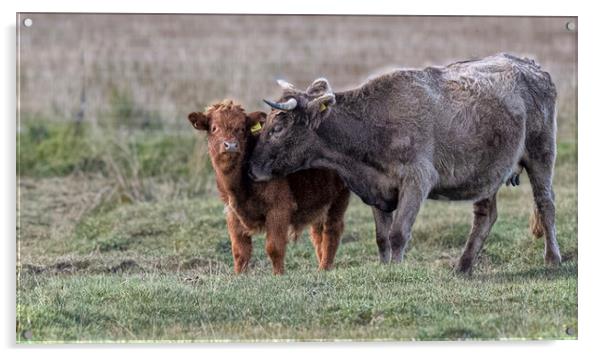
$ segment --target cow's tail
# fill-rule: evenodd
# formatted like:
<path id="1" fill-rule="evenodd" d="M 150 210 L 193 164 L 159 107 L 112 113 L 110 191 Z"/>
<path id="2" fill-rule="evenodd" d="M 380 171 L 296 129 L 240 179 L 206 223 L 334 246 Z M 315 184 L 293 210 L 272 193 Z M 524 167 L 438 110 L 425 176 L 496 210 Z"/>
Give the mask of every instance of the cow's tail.
<path id="1" fill-rule="evenodd" d="M 544 227 L 541 214 L 538 210 L 537 208 L 534 208 L 530 218 L 530 229 L 535 238 L 541 238 L 544 234 Z"/>

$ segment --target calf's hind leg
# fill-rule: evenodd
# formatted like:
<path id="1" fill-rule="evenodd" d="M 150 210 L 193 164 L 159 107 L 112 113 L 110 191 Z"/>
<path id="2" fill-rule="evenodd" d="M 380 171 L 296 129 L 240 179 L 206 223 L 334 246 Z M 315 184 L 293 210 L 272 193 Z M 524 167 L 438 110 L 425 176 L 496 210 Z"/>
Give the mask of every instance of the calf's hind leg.
<path id="1" fill-rule="evenodd" d="M 320 220 L 320 222 L 313 223 L 310 230 L 310 235 L 312 243 L 315 249 L 318 264 L 320 264 L 322 260 L 322 240 L 323 228 L 323 224 Z"/>
<path id="2" fill-rule="evenodd" d="M 321 247 L 321 259 L 319 269 L 324 270 L 331 270 L 334 260 L 344 228 L 344 214 L 348 206 L 350 193 L 346 191 L 340 194 L 330 207 L 323 227 Z"/>
<path id="3" fill-rule="evenodd" d="M 282 275 L 284 272 L 284 261 L 287 242 L 288 244 L 288 230 L 290 219 L 289 213 L 280 212 L 278 209 L 274 209 L 267 214 L 266 223 L 266 252 L 272 261 L 273 273 L 276 275 Z"/>
<path id="4" fill-rule="evenodd" d="M 495 193 L 492 197 L 478 201 L 473 204 L 473 223 L 471 231 L 463 252 L 456 267 L 456 271 L 463 273 L 470 273 L 472 269 L 474 262 L 491 230 L 491 229 L 497 218 L 496 195 Z"/>

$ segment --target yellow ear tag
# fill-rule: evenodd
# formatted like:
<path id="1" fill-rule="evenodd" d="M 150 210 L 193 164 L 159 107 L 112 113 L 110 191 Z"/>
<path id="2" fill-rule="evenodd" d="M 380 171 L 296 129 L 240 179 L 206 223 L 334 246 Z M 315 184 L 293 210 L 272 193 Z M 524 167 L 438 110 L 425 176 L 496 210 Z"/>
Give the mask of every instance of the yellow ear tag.
<path id="1" fill-rule="evenodd" d="M 326 110 L 327 108 L 326 104 L 322 103 L 320 105 L 320 112 L 322 112 Z"/>
<path id="2" fill-rule="evenodd" d="M 262 127 L 260 122 L 257 122 L 256 124 L 251 127 L 251 133 L 253 134 L 257 134 L 260 130 L 261 132 Z"/>

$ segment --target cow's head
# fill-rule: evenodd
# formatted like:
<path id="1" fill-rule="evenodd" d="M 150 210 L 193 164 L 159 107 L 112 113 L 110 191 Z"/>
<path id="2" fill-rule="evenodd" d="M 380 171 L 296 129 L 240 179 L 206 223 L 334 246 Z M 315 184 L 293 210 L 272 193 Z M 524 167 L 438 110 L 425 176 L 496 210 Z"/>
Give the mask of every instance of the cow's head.
<path id="1" fill-rule="evenodd" d="M 229 100 L 212 105 L 207 108 L 205 112 L 194 112 L 189 114 L 188 118 L 194 128 L 198 130 L 207 131 L 208 150 L 214 169 L 227 173 L 241 164 L 246 152 L 250 135 L 258 134 L 258 129 L 265 120 L 267 113 L 259 112 L 254 112 L 247 115 L 243 108 Z"/>
<path id="2" fill-rule="evenodd" d="M 304 91 L 298 90 L 292 85 L 283 81 L 277 81 L 284 91 L 282 97 L 276 102 L 264 100 L 273 109 L 268 115 L 266 123 L 252 157 L 250 175 L 254 180 L 264 181 L 276 176 L 284 176 L 296 171 L 308 168 L 313 157 L 316 152 L 315 148 L 318 143 L 318 139 L 315 131 L 320 125 L 332 112 L 332 106 L 336 104 L 335 96 L 327 80 L 323 78 L 318 78 Z"/>

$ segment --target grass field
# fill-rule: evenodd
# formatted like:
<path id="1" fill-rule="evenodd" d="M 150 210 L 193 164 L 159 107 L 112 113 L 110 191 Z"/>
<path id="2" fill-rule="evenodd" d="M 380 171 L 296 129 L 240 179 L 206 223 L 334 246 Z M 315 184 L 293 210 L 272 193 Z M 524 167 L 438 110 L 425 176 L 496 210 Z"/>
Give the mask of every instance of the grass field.
<path id="1" fill-rule="evenodd" d="M 433 18 L 429 20 L 409 18 L 261 17 L 198 18 L 191 16 L 70 16 L 37 14 L 31 32 L 22 34 L 21 111 L 18 139 L 17 323 L 16 336 L 18 343 L 72 341 L 137 341 L 308 340 L 577 339 L 577 228 L 576 35 L 563 32 L 564 18 Z M 285 276 L 271 276 L 271 265 L 263 249 L 264 236 L 256 236 L 250 273 L 235 277 L 222 205 L 216 195 L 203 137 L 196 138 L 184 115 L 222 97 L 237 97 L 251 110 L 259 109 L 259 98 L 276 93 L 272 79 L 283 74 L 293 82 L 307 83 L 319 75 L 327 75 L 336 88 L 360 83 L 372 71 L 394 63 L 416 67 L 502 51 L 534 56 L 551 73 L 559 89 L 559 142 L 555 181 L 558 239 L 565 262 L 558 268 L 543 267 L 543 241 L 531 237 L 527 222 L 532 209 L 531 191 L 525 173 L 519 187 L 503 187 L 498 196 L 499 217 L 471 277 L 458 276 L 450 271 L 470 231 L 472 204 L 428 201 L 419 214 L 405 262 L 398 265 L 379 265 L 371 210 L 354 197 L 346 216 L 346 228 L 333 271 L 320 273 L 307 234 L 287 248 Z M 331 37 L 313 47 L 311 37 L 328 30 Z M 279 41 L 293 38 L 297 53 Z M 444 34 L 463 39 L 454 43 L 444 40 Z M 52 23 L 52 30 L 34 29 Z"/>

